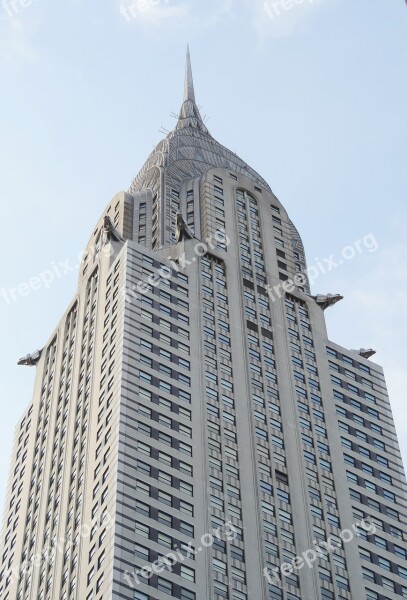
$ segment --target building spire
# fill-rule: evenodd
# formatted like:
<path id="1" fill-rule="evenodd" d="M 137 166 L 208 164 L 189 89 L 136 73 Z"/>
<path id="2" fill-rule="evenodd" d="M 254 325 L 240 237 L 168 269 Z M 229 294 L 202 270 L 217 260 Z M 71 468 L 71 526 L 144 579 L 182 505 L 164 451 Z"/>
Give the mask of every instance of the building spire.
<path id="1" fill-rule="evenodd" d="M 184 102 L 189 100 L 195 103 L 195 96 L 193 78 L 190 54 L 189 45 L 187 45 L 186 64 L 185 77 L 184 98 Z"/>
<path id="2" fill-rule="evenodd" d="M 190 55 L 189 46 L 187 46 L 185 75 L 184 94 L 184 99 L 181 108 L 178 122 L 176 128 L 177 130 L 187 128 L 195 128 L 205 133 L 209 133 L 203 121 L 196 103 L 193 79 Z"/>

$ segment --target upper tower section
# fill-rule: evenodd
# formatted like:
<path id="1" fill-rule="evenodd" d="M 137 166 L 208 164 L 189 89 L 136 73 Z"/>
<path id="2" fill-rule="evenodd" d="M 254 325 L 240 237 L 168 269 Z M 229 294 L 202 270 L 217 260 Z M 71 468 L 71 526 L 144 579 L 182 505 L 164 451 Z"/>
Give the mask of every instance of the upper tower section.
<path id="1" fill-rule="evenodd" d="M 122 193 L 114 198 L 103 214 L 96 227 L 88 247 L 81 274 L 82 279 L 89 273 L 104 243 L 113 237 L 120 246 L 120 236 L 123 242 L 129 239 L 157 251 L 177 244 L 177 224 L 181 216 L 197 241 L 213 233 L 213 228 L 223 226 L 230 234 L 235 226 L 232 220 L 223 219 L 221 214 L 220 199 L 216 199 L 216 190 L 213 185 L 214 171 L 219 179 L 229 180 L 230 186 L 222 201 L 230 205 L 232 214 L 236 213 L 236 190 L 243 189 L 257 196 L 260 210 L 270 213 L 271 205 L 278 207 L 286 224 L 286 234 L 290 247 L 294 252 L 292 270 L 305 270 L 305 257 L 300 237 L 284 209 L 265 180 L 253 169 L 234 153 L 214 139 L 205 124 L 196 101 L 190 54 L 188 47 L 186 58 L 184 94 L 176 126 L 155 148 L 130 186 L 128 193 Z M 263 235 L 269 235 L 271 231 L 265 231 Z"/>
<path id="2" fill-rule="evenodd" d="M 159 184 L 157 180 L 159 174 L 157 170 L 165 169 L 165 174 L 170 184 L 178 185 L 187 179 L 203 174 L 212 168 L 222 168 L 243 174 L 270 191 L 269 185 L 260 176 L 235 154 L 223 146 L 212 137 L 203 120 L 196 102 L 189 48 L 187 49 L 184 91 L 184 97 L 176 127 L 167 137 L 158 144 L 131 185 L 129 191 L 132 195 L 147 188 L 156 190 Z"/>

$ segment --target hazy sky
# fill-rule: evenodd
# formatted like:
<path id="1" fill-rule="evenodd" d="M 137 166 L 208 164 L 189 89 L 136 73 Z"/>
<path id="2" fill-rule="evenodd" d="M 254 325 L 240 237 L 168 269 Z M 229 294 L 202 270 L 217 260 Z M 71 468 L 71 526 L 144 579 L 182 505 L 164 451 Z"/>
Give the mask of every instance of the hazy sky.
<path id="1" fill-rule="evenodd" d="M 378 351 L 375 360 L 384 367 L 403 453 L 407 457 L 406 347 L 407 267 L 406 89 L 407 67 L 407 10 L 405 0 L 275 0 L 266 5 L 262 0 L 99 0 L 97 4 L 78 0 L 14 0 L 13 5 L 4 0 L 0 13 L 0 197 L 2 202 L 1 345 L 0 495 L 0 511 L 6 484 L 14 427 L 31 397 L 35 370 L 16 366 L 18 358 L 44 345 L 75 293 L 77 259 L 105 206 L 116 192 L 126 189 L 156 143 L 163 137 L 160 128 L 172 129 L 182 100 L 185 45 L 190 42 L 198 102 L 212 134 L 262 174 L 285 206 L 303 237 L 309 265 L 325 264 L 332 254 L 336 267 L 316 279 L 313 291 L 342 293 L 346 299 L 326 313 L 331 339 L 349 348 L 373 347 Z M 62 275 L 46 286 L 12 300 L 9 290 L 53 268 Z"/>

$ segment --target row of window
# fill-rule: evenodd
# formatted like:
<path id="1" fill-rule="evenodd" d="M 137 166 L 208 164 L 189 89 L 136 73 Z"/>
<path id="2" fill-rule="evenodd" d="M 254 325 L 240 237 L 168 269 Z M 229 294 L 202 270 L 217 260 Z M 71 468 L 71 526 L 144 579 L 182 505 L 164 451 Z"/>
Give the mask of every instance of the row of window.
<path id="1" fill-rule="evenodd" d="M 368 366 L 355 360 L 348 356 L 343 354 L 339 354 L 337 351 L 330 347 L 326 348 L 328 354 L 347 364 L 364 372 L 365 373 L 370 374 L 372 369 Z"/>
<path id="2" fill-rule="evenodd" d="M 221 511 L 224 520 L 233 519 L 237 534 L 237 540 L 243 543 L 240 502 L 240 485 L 239 466 L 236 448 L 236 428 L 232 362 L 229 333 L 230 329 L 227 295 L 225 265 L 214 258 L 207 256 L 202 259 L 202 275 L 204 335 L 206 393 L 207 401 L 207 424 L 209 435 L 208 445 L 210 452 L 208 459 L 210 470 L 209 482 L 210 488 L 210 504 L 213 523 Z M 245 591 L 230 590 L 236 580 L 243 587 L 246 583 L 243 548 L 238 548 L 229 544 L 215 547 L 216 553 L 212 558 L 212 568 L 215 578 L 213 590 L 216 598 L 236 598 L 247 599 Z M 240 560 L 239 567 L 228 562 L 228 555 L 230 560 Z M 229 585 L 225 585 L 221 580 L 229 575 Z M 227 463 L 223 457 L 228 458 Z"/>
<path id="3" fill-rule="evenodd" d="M 374 482 L 370 480 L 364 478 L 352 472 L 347 471 L 347 478 L 349 482 L 358 485 L 363 488 L 380 496 L 393 503 L 397 503 L 397 496 L 391 491 L 386 489 L 379 486 Z"/>

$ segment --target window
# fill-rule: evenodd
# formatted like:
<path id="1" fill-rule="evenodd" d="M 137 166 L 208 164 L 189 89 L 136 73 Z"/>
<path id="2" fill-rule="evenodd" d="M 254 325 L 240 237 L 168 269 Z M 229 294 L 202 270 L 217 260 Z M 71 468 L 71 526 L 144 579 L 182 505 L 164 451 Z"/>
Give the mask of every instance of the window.
<path id="1" fill-rule="evenodd" d="M 184 565 L 181 565 L 180 573 L 181 577 L 190 581 L 195 584 L 195 570 Z"/>
<path id="2" fill-rule="evenodd" d="M 227 573 L 227 567 L 226 563 L 218 559 L 214 558 L 213 559 L 213 567 L 214 571 L 221 573 L 222 575 L 226 575 Z"/>
<path id="3" fill-rule="evenodd" d="M 387 490 L 383 489 L 383 497 L 395 503 L 396 501 L 396 497 L 394 493 Z M 388 514 L 390 514 L 389 509 L 387 509 Z"/>
<path id="4" fill-rule="evenodd" d="M 186 502 L 181 500 L 179 504 L 179 511 L 191 515 L 189 516 L 193 516 L 194 511 L 193 510 L 193 506 L 190 504 Z"/>
<path id="5" fill-rule="evenodd" d="M 321 580 L 329 582 L 332 582 L 332 579 L 330 571 L 327 569 L 320 567 L 319 570 L 319 576 Z"/>
<path id="6" fill-rule="evenodd" d="M 336 576 L 336 582 L 338 587 L 345 590 L 350 591 L 349 584 L 349 580 L 344 577 L 337 575 Z"/>
<path id="7" fill-rule="evenodd" d="M 391 525 L 390 528 L 391 534 L 401 540 L 403 539 L 403 535 L 401 530 Z"/>
<path id="8" fill-rule="evenodd" d="M 173 587 L 172 583 L 158 576 L 157 581 L 157 588 L 160 592 L 161 591 L 170 595 L 172 595 L 173 591 Z"/>
<path id="9" fill-rule="evenodd" d="M 311 514 L 315 517 L 319 519 L 322 519 L 323 517 L 323 512 L 321 508 L 315 506 L 311 506 L 310 508 Z"/>
<path id="10" fill-rule="evenodd" d="M 387 458 L 383 457 L 377 454 L 376 459 L 378 463 L 383 465 L 387 467 L 389 466 L 389 464 Z"/>
<path id="11" fill-rule="evenodd" d="M 172 548 L 172 544 L 173 542 L 172 537 L 160 532 L 158 534 L 157 542 L 161 545 L 168 548 Z"/>
<path id="12" fill-rule="evenodd" d="M 376 484 L 370 481 L 366 480 L 365 481 L 365 488 L 368 490 L 373 491 L 371 492 L 377 493 L 377 488 Z"/>
<path id="13" fill-rule="evenodd" d="M 402 558 L 407 560 L 407 551 L 406 549 L 395 545 L 394 548 L 394 553 L 398 556 Z M 375 537 L 377 537 L 376 535 Z"/>
<path id="14" fill-rule="evenodd" d="M 378 563 L 380 567 L 387 571 L 391 571 L 391 564 L 389 560 L 383 557 L 378 556 Z"/>
<path id="15" fill-rule="evenodd" d="M 139 544 L 135 544 L 135 554 L 136 556 L 141 558 L 146 561 L 149 561 L 149 549 Z"/>
<path id="16" fill-rule="evenodd" d="M 392 480 L 391 476 L 388 475 L 382 472 L 379 472 L 380 479 L 391 485 L 392 484 Z"/>
<path id="17" fill-rule="evenodd" d="M 158 511 L 157 516 L 157 521 L 160 523 L 165 525 L 169 527 L 172 527 L 172 517 L 166 513 L 162 511 Z"/>
<path id="18" fill-rule="evenodd" d="M 308 451 L 304 451 L 303 454 L 306 461 L 311 463 L 314 464 L 316 463 L 316 460 L 314 454 Z"/>
<path id="19" fill-rule="evenodd" d="M 144 537 L 148 539 L 150 534 L 150 528 L 147 526 L 139 522 L 136 522 L 135 525 L 135 533 L 140 536 Z"/>
<path id="20" fill-rule="evenodd" d="M 280 509 L 279 512 L 279 516 L 281 521 L 287 524 L 292 524 L 292 519 L 291 514 L 286 511 L 284 511 Z"/>
<path id="21" fill-rule="evenodd" d="M 98 580 L 97 582 L 96 589 L 96 593 L 98 593 L 102 587 L 104 578 L 103 574 Z M 72 586 L 71 587 L 72 589 Z"/>
<path id="22" fill-rule="evenodd" d="M 391 580 L 385 577 L 382 577 L 382 585 L 384 588 L 389 590 L 393 592 L 395 591 L 395 583 Z"/>
<path id="23" fill-rule="evenodd" d="M 142 502 L 136 500 L 135 508 L 137 512 L 144 515 L 148 517 L 150 516 L 150 507 Z"/>
<path id="24" fill-rule="evenodd" d="M 135 593 L 134 591 L 134 595 L 133 599 L 136 600 L 149 600 L 149 596 L 146 595 L 146 594 L 136 591 Z"/>
<path id="25" fill-rule="evenodd" d="M 185 494 L 189 496 L 192 496 L 193 494 L 193 486 L 190 484 L 186 482 L 180 481 L 180 491 Z"/>
<path id="26" fill-rule="evenodd" d="M 260 483 L 260 489 L 263 493 L 271 495 L 273 494 L 273 489 L 272 485 L 266 482 L 261 480 Z"/>
<path id="27" fill-rule="evenodd" d="M 195 600 L 196 598 L 196 597 L 195 593 L 189 590 L 182 588 L 181 587 L 180 594 L 180 600 Z"/>
<path id="28" fill-rule="evenodd" d="M 146 495 L 150 495 L 150 486 L 147 484 L 139 480 L 137 480 L 136 483 L 136 489 L 141 493 Z"/>
<path id="29" fill-rule="evenodd" d="M 255 429 L 257 437 L 266 441 L 268 440 L 268 436 L 267 432 L 257 427 Z"/>
<path id="30" fill-rule="evenodd" d="M 140 371 L 139 374 L 140 379 L 148 383 L 151 383 L 152 379 L 152 376 L 149 374 L 143 371 Z"/>

